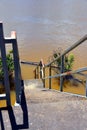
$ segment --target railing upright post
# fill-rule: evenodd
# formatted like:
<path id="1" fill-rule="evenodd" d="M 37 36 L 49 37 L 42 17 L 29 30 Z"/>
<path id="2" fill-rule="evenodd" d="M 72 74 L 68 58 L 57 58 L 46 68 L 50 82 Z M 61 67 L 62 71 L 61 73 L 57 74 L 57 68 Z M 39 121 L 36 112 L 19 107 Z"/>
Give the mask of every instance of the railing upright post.
<path id="1" fill-rule="evenodd" d="M 42 79 L 44 75 L 43 74 L 43 70 L 44 64 L 43 63 L 43 59 L 41 59 L 39 64 L 40 66 L 40 78 Z"/>
<path id="2" fill-rule="evenodd" d="M 23 89 L 21 85 L 22 78 L 21 75 L 21 70 L 19 62 L 19 55 L 17 43 L 16 32 L 14 31 L 11 32 L 11 37 L 13 40 L 12 44 L 13 50 L 14 66 L 14 77 L 15 83 L 16 97 L 16 101 L 17 103 L 21 103 L 21 97 L 22 89 Z"/>
<path id="3" fill-rule="evenodd" d="M 41 64 L 40 66 L 40 79 L 42 79 L 43 75 L 43 68 Z"/>
<path id="4" fill-rule="evenodd" d="M 61 73 L 65 72 L 64 71 L 64 56 L 62 56 L 61 59 Z M 63 89 L 63 77 L 60 77 L 60 90 L 62 93 Z"/>
<path id="5" fill-rule="evenodd" d="M 45 78 L 45 66 L 43 69 L 43 77 Z M 43 81 L 43 86 L 45 89 L 45 80 L 44 78 Z"/>
<path id="6" fill-rule="evenodd" d="M 6 94 L 6 98 L 7 106 L 10 106 L 11 105 L 10 94 L 10 88 L 9 79 L 9 75 L 7 66 L 6 57 L 6 53 L 4 40 L 3 27 L 3 23 L 0 22 L 0 47 L 2 62 L 4 74 L 4 82 Z"/>
<path id="7" fill-rule="evenodd" d="M 87 77 L 86 79 L 86 98 L 87 96 Z"/>
<path id="8" fill-rule="evenodd" d="M 34 77 L 36 80 L 37 76 L 37 70 L 35 68 L 34 73 Z"/>
<path id="9" fill-rule="evenodd" d="M 49 79 L 49 89 L 51 89 L 51 83 L 52 79 L 50 77 Z M 51 64 L 49 67 L 49 76 L 51 76 Z"/>

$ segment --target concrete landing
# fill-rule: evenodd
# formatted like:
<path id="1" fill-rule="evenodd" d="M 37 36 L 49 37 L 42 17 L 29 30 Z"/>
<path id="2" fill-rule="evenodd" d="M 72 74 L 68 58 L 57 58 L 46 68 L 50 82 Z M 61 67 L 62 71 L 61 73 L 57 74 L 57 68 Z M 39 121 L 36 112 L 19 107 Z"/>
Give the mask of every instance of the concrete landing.
<path id="1" fill-rule="evenodd" d="M 87 130 L 87 100 L 84 98 L 69 94 L 65 93 L 58 92 L 53 90 L 45 89 L 35 89 L 33 90 L 29 90 L 29 95 L 28 93 L 27 95 L 28 91 L 26 91 L 27 99 L 28 99 L 27 102 L 29 110 L 30 126 L 30 130 Z"/>
<path id="2" fill-rule="evenodd" d="M 30 130 L 87 130 L 87 100 L 84 98 L 83 98 L 69 94 L 52 90 L 41 88 L 36 88 L 30 89 L 28 86 L 25 90 L 25 94 L 27 103 L 27 108 L 26 110 L 26 106 L 24 103 L 24 99 L 22 103 L 23 106 L 21 107 L 22 106 L 13 107 L 9 109 L 3 110 L 0 109 L 0 122 L 1 128 L 0 130 L 21 130 L 21 129 L 25 130 L 29 129 Z M 23 115 L 25 115 L 25 117 L 23 120 Z M 29 124 L 29 128 L 28 126 Z M 2 129 L 3 128 L 5 129 Z"/>

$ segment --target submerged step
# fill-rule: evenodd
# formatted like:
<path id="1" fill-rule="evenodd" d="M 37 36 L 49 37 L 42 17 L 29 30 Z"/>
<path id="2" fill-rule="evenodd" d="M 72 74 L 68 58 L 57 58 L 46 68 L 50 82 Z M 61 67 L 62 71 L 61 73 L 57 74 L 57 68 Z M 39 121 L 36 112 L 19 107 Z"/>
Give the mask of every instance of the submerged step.
<path id="1" fill-rule="evenodd" d="M 30 88 L 29 89 L 39 88 L 43 88 L 43 84 L 42 80 L 38 79 L 31 79 L 29 80 L 24 80 L 24 88 L 26 89 Z"/>

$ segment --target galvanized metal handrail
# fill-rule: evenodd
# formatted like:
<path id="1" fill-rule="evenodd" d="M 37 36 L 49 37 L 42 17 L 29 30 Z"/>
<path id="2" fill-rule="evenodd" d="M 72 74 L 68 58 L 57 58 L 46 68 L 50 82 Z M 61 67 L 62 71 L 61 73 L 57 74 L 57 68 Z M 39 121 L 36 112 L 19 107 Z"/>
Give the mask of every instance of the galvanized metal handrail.
<path id="1" fill-rule="evenodd" d="M 77 70 L 66 72 L 64 72 L 64 56 L 71 51 L 77 47 L 85 41 L 87 40 L 87 35 L 86 35 L 83 37 L 78 41 L 71 46 L 67 49 L 57 58 L 56 58 L 47 64 L 45 64 L 44 69 L 47 67 L 49 67 L 49 76 L 47 77 L 43 77 L 44 83 L 45 81 L 45 79 L 49 78 L 49 88 L 51 88 L 51 78 L 61 77 L 60 78 L 60 91 L 63 91 L 63 76 L 65 76 L 70 74 L 79 73 L 77 74 L 81 73 L 80 74 L 82 73 L 80 72 L 87 71 L 87 67 L 81 68 Z M 51 73 L 51 67 L 52 63 L 53 63 L 59 59 L 60 57 L 61 59 L 61 69 L 60 67 L 61 71 L 60 74 L 59 74 L 52 76 Z M 87 81 L 86 82 L 86 97 L 87 95 Z M 85 76 L 87 80 L 87 76 L 87 75 L 82 74 L 82 76 Z"/>
<path id="2" fill-rule="evenodd" d="M 56 78 L 61 77 L 59 78 L 69 75 L 76 74 L 80 74 L 86 78 L 86 82 L 85 95 L 87 98 L 87 74 L 80 73 L 83 72 L 87 71 L 87 67 L 84 67 L 76 70 L 75 70 L 62 73 L 51 76 L 49 76 L 42 78 L 44 85 L 45 87 L 45 80 L 48 79 Z M 51 80 L 49 80 L 49 89 L 51 89 Z M 50 73 L 51 75 L 51 72 Z M 61 86 L 60 85 L 60 87 L 61 87 Z M 60 90 L 61 90 L 61 89 L 60 88 Z"/>
<path id="3" fill-rule="evenodd" d="M 60 56 L 61 57 L 56 58 L 47 64 L 45 64 L 45 67 L 50 66 L 53 62 L 57 61 L 57 60 L 71 51 L 82 43 L 87 40 L 87 34 L 78 41 L 71 46 L 63 52 Z"/>
<path id="4" fill-rule="evenodd" d="M 62 73 L 51 76 L 44 77 L 43 79 L 55 78 L 62 77 L 68 75 L 79 73 L 86 71 L 87 71 L 87 67 L 85 67 L 75 70 Z M 87 78 L 87 75 L 85 74 L 81 75 Z"/>
<path id="5" fill-rule="evenodd" d="M 30 65 L 39 66 L 39 62 L 35 62 L 27 61 L 20 61 L 21 64 Z"/>

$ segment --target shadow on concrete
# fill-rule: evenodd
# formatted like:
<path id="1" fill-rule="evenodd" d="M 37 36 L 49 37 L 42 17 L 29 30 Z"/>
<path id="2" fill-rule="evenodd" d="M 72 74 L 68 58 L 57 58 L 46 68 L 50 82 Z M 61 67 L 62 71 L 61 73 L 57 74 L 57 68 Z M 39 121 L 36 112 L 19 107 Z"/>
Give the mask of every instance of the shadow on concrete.
<path id="1" fill-rule="evenodd" d="M 5 117 L 8 118 L 9 118 L 12 130 L 26 129 L 30 128 L 29 127 L 28 111 L 27 108 L 26 100 L 24 92 L 24 90 L 22 91 L 21 102 L 21 106 L 20 104 L 23 113 L 23 124 L 17 124 L 16 119 L 16 117 L 13 110 L 13 107 L 9 106 L 5 108 L 0 108 L 0 118 L 1 130 L 5 130 L 5 125 L 8 125 L 8 123 L 6 124 L 4 124 L 4 118 L 2 112 L 3 112 L 7 111 L 9 116 L 10 117 Z M 18 118 L 21 120 L 22 120 L 22 119 Z M 20 114 L 20 109 L 19 112 Z"/>

